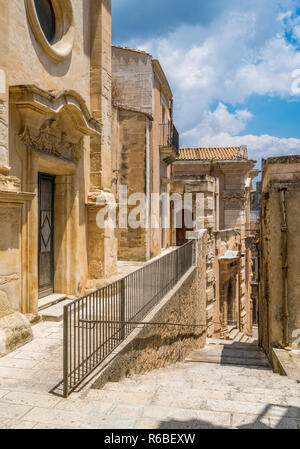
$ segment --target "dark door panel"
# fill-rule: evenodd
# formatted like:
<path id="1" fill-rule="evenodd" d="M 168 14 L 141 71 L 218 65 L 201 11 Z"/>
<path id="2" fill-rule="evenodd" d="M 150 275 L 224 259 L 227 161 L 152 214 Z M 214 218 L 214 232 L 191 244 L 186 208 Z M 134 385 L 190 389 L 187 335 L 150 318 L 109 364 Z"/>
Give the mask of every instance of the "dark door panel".
<path id="1" fill-rule="evenodd" d="M 51 294 L 54 292 L 54 178 L 53 176 L 40 174 L 39 177 L 39 257 L 39 298 L 41 298 Z"/>

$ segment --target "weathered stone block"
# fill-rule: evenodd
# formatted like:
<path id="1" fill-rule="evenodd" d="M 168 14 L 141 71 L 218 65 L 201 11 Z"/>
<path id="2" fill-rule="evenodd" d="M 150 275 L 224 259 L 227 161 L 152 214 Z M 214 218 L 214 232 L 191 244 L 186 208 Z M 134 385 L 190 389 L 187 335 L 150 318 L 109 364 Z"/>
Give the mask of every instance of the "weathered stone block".
<path id="1" fill-rule="evenodd" d="M 14 350 L 33 339 L 33 335 L 31 327 L 29 322 L 27 318 L 23 315 L 18 312 L 17 312 L 4 316 L 0 317 L 0 357 Z"/>

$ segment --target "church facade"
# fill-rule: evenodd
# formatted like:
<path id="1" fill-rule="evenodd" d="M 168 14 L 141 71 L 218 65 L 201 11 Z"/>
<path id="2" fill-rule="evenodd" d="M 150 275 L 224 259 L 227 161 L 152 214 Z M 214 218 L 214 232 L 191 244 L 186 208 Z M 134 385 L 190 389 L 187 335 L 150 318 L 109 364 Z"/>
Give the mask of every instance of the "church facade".
<path id="1" fill-rule="evenodd" d="M 6 352 L 31 336 L 29 321 L 38 316 L 39 300 L 54 293 L 78 298 L 88 288 L 93 288 L 99 279 L 116 272 L 116 240 L 113 230 L 95 227 L 95 216 L 101 208 L 113 201 L 110 194 L 111 182 L 111 1 L 51 0 L 1 0 L 0 80 L 0 322 L 2 352 Z"/>

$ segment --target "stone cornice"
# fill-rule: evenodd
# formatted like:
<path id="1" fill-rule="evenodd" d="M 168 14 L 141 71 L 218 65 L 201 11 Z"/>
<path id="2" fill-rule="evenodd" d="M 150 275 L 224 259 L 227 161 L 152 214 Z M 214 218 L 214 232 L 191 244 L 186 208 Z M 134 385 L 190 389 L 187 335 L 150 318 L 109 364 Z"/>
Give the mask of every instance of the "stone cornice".
<path id="1" fill-rule="evenodd" d="M 17 106 L 20 111 L 27 108 L 40 113 L 53 113 L 57 115 L 64 110 L 67 112 L 74 125 L 74 131 L 75 131 L 83 135 L 101 135 L 102 124 L 91 115 L 83 98 L 78 93 L 73 90 L 65 90 L 60 92 L 55 95 L 38 87 L 35 85 L 19 85 L 10 87 L 10 101 Z"/>
<path id="2" fill-rule="evenodd" d="M 1 191 L 0 189 L 0 202 L 11 203 L 16 203 L 23 204 L 28 201 L 32 201 L 35 197 L 36 195 L 35 193 L 25 192 L 5 191 Z"/>
<path id="3" fill-rule="evenodd" d="M 148 118 L 150 121 L 154 121 L 154 119 L 152 115 L 140 110 L 140 109 L 132 107 L 129 107 L 125 105 L 117 103 L 114 103 L 113 106 L 117 109 L 122 111 L 136 113 L 141 114 Z"/>

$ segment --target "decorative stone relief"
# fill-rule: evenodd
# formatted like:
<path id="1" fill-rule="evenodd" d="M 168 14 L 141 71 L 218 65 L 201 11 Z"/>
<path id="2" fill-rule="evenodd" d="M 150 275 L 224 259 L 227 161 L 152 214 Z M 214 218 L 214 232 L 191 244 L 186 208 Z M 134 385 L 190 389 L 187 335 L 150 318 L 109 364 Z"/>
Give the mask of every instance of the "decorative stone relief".
<path id="1" fill-rule="evenodd" d="M 236 210 L 240 209 L 244 209 L 246 204 L 246 200 L 247 200 L 245 192 L 239 192 L 234 191 L 230 192 L 224 192 L 223 197 L 223 198 L 225 202 L 225 208 L 228 209 L 236 209 Z"/>
<path id="2" fill-rule="evenodd" d="M 6 105 L 4 101 L 2 100 L 0 100 L 0 117 L 3 118 L 5 116 L 6 112 Z"/>
<path id="3" fill-rule="evenodd" d="M 20 191 L 21 189 L 21 184 L 20 179 L 12 176 L 8 176 L 2 175 L 0 172 L 0 191 Z"/>
<path id="4" fill-rule="evenodd" d="M 10 313 L 12 313 L 13 309 L 11 303 L 8 298 L 6 292 L 2 290 L 0 290 L 0 317 L 4 316 Z M 0 286 L 1 284 L 1 275 L 0 277 Z"/>
<path id="5" fill-rule="evenodd" d="M 3 285 L 4 285 L 13 281 L 15 281 L 19 280 L 19 275 L 16 273 L 12 273 L 14 274 L 6 275 L 1 275 L 0 273 L 0 286 Z"/>
<path id="6" fill-rule="evenodd" d="M 35 136 L 27 126 L 24 131 L 20 136 L 21 141 L 25 144 L 26 147 L 34 151 L 39 151 L 58 157 L 63 158 L 77 162 L 80 160 L 81 154 L 81 142 L 75 144 L 68 141 L 67 142 L 66 135 L 58 126 L 57 122 L 54 120 L 49 120 L 44 123 L 40 129 L 38 136 Z"/>

